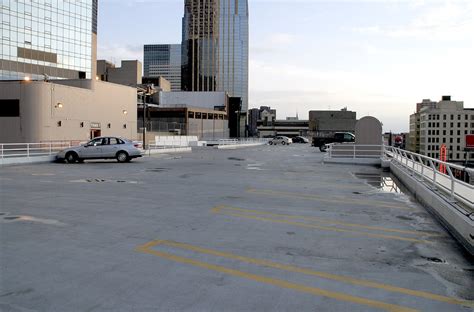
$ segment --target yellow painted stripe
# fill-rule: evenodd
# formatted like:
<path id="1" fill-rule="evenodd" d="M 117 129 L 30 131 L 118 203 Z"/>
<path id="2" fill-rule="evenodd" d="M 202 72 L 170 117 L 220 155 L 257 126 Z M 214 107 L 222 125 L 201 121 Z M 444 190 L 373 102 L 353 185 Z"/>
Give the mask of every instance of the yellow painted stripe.
<path id="1" fill-rule="evenodd" d="M 440 234 L 436 234 L 420 231 L 401 230 L 375 226 L 368 226 L 359 224 L 347 223 L 323 218 L 308 216 L 303 216 L 284 214 L 279 214 L 262 211 L 249 209 L 246 209 L 222 205 L 224 206 L 217 206 L 220 208 L 219 211 L 223 209 L 232 210 L 251 213 L 261 215 L 265 215 L 277 217 L 283 217 L 285 218 L 296 219 L 313 220 L 319 222 L 330 224 L 335 224 L 344 226 L 349 227 L 354 227 L 372 230 L 405 234 L 424 235 L 422 236 L 433 237 L 441 236 Z"/>
<path id="2" fill-rule="evenodd" d="M 263 221 L 267 221 L 276 223 L 280 223 L 292 225 L 300 227 L 312 228 L 324 230 L 344 233 L 348 233 L 370 237 L 388 239 L 398 240 L 419 243 L 432 244 L 433 242 L 427 240 L 397 236 L 393 235 L 377 234 L 359 231 L 342 229 L 333 227 L 323 226 L 313 224 L 309 224 L 301 222 L 292 221 L 260 217 L 222 211 L 221 214 L 237 217 L 256 220 Z"/>
<path id="3" fill-rule="evenodd" d="M 409 289 L 355 278 L 307 269 L 266 260 L 251 258 L 237 255 L 204 248 L 183 243 L 168 241 L 154 241 L 138 248 L 138 249 L 147 250 L 160 244 L 204 254 L 231 259 L 267 267 L 313 276 L 355 285 L 378 289 L 390 292 L 399 293 L 411 296 L 418 297 L 450 304 L 467 306 L 468 307 L 474 307 L 474 302 L 454 298 L 422 291 Z"/>
<path id="4" fill-rule="evenodd" d="M 175 255 L 146 248 L 138 247 L 137 251 L 160 257 L 168 260 L 190 265 L 214 271 L 267 284 L 296 291 L 329 298 L 337 300 L 359 304 L 389 311 L 410 312 L 417 310 L 401 306 L 350 295 L 342 293 L 330 291 L 319 288 L 307 286 L 300 284 L 292 283 L 284 280 L 266 277 L 237 270 L 196 260 Z"/>
<path id="5" fill-rule="evenodd" d="M 350 200 L 344 198 L 334 199 L 327 198 L 326 196 L 298 193 L 293 193 L 289 192 L 268 190 L 248 189 L 247 192 L 260 195 L 268 195 L 284 197 L 290 197 L 309 200 L 315 200 L 324 202 L 337 203 L 346 203 L 354 205 L 364 205 L 380 207 L 398 209 L 406 210 L 410 210 L 411 208 L 405 206 L 388 204 L 384 202 L 378 201 L 366 201 L 358 199 L 354 199 Z"/>

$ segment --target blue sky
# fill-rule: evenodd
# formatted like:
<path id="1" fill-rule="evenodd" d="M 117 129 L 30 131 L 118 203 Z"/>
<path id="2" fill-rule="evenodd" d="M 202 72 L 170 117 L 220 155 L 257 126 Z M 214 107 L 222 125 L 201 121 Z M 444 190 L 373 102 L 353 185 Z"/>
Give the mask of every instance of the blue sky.
<path id="1" fill-rule="evenodd" d="M 301 118 L 307 118 L 308 110 L 327 109 L 340 109 L 344 107 L 357 112 L 359 118 L 369 114 L 378 118 L 384 123 L 384 130 L 407 131 L 409 115 L 413 113 L 416 103 L 424 98 L 440 99 L 442 95 L 452 95 L 454 100 L 465 101 L 465 107 L 474 107 L 474 85 L 472 76 L 474 72 L 474 1 L 433 1 L 413 0 L 408 1 L 382 0 L 361 1 L 275 0 L 249 0 L 250 12 L 250 107 L 271 106 L 277 109 L 277 118 L 297 115 Z M 184 0 L 101 0 L 99 8 L 99 58 L 105 58 L 118 64 L 123 59 L 142 59 L 142 45 L 149 43 L 179 43 L 181 39 L 181 21 Z"/>

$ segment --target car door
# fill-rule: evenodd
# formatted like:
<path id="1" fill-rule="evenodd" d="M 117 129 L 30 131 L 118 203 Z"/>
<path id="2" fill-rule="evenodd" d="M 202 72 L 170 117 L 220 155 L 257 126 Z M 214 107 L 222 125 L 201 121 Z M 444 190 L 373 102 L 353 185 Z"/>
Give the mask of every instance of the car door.
<path id="1" fill-rule="evenodd" d="M 103 147 L 104 156 L 108 158 L 114 158 L 116 155 L 119 149 L 119 141 L 114 137 L 110 137 L 108 141 L 106 146 Z"/>
<path id="2" fill-rule="evenodd" d="M 97 138 L 88 142 L 81 150 L 81 155 L 78 156 L 81 158 L 87 159 L 94 158 L 99 158 L 102 152 L 102 143 L 104 138 Z"/>

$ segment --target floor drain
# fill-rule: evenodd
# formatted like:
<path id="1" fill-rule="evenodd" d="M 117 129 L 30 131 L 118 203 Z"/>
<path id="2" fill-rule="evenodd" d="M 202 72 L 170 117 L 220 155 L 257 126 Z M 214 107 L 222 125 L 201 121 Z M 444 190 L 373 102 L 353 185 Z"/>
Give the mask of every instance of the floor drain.
<path id="1" fill-rule="evenodd" d="M 228 160 L 243 161 L 245 161 L 245 159 L 233 157 L 229 157 Z"/>
<path id="2" fill-rule="evenodd" d="M 431 262 L 438 263 L 445 263 L 445 261 L 439 258 L 435 257 L 422 257 L 425 259 Z"/>
<path id="3" fill-rule="evenodd" d="M 8 216 L 3 218 L 6 220 L 13 220 L 18 219 L 21 217 L 15 216 Z"/>

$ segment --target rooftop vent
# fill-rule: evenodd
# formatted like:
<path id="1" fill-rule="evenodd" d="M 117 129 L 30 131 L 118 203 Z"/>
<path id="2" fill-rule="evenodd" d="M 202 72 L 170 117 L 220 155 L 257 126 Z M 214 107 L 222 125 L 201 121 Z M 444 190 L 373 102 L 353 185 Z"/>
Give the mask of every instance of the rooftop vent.
<path id="1" fill-rule="evenodd" d="M 447 95 L 443 96 L 442 97 L 442 101 L 451 101 L 451 96 Z"/>

